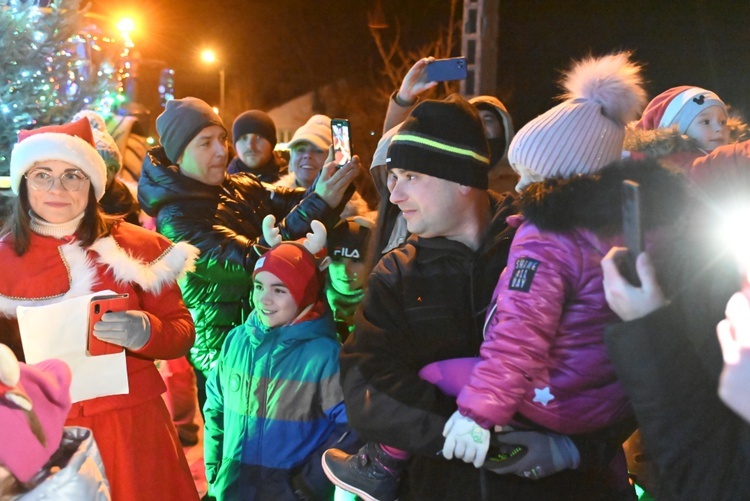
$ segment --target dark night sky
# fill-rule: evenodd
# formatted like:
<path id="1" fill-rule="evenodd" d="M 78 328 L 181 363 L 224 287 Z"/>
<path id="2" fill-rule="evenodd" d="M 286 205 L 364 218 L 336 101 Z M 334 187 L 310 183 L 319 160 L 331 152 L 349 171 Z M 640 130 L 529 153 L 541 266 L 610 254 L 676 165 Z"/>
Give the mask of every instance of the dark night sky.
<path id="1" fill-rule="evenodd" d="M 703 86 L 717 92 L 729 104 L 749 115 L 750 105 L 746 82 L 750 61 L 750 32 L 746 28 L 750 20 L 750 2 L 693 0 L 677 2 L 634 0 L 623 1 L 573 0 L 566 2 L 547 0 L 501 0 L 499 76 L 496 94 L 505 102 L 519 126 L 550 107 L 559 90 L 554 83 L 571 58 L 619 49 L 635 50 L 636 58 L 645 63 L 650 96 L 672 86 L 687 84 Z M 366 13 L 375 0 L 276 0 L 220 0 L 216 2 L 131 0 L 132 6 L 146 17 L 148 36 L 136 36 L 136 43 L 145 56 L 163 59 L 176 70 L 177 96 L 193 95 L 216 101 L 218 93 L 218 75 L 197 62 L 200 48 L 210 45 L 223 54 L 227 71 L 227 94 L 241 91 L 252 107 L 267 108 L 338 78 L 363 79 L 380 70 L 380 63 L 367 27 Z M 397 16 L 402 25 L 402 41 L 407 48 L 416 46 L 429 39 L 440 26 L 447 23 L 450 0 L 382 0 L 383 7 L 390 22 Z M 121 12 L 127 4 L 94 0 L 95 10 L 105 13 Z"/>

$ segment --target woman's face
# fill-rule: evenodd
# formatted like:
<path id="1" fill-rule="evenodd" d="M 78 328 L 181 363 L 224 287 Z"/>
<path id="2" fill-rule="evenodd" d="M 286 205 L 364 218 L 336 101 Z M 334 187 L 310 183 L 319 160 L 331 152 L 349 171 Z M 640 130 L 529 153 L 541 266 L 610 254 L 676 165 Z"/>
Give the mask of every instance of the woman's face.
<path id="1" fill-rule="evenodd" d="M 57 160 L 37 162 L 26 174 L 27 192 L 31 208 L 37 216 L 50 223 L 65 223 L 74 219 L 84 212 L 87 206 L 91 183 L 81 170 L 69 163 Z M 47 190 L 42 186 L 45 182 L 49 183 L 51 178 L 51 185 Z M 75 191 L 67 189 L 63 184 L 63 178 L 68 188 L 78 186 Z"/>

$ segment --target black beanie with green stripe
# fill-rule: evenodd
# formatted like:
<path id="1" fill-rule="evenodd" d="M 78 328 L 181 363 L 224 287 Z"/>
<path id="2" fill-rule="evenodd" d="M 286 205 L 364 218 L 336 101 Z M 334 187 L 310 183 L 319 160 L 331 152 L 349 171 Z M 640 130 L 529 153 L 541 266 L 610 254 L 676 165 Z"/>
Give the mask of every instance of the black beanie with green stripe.
<path id="1" fill-rule="evenodd" d="M 388 169 L 397 168 L 420 173 L 454 182 L 463 185 L 484 189 L 488 188 L 489 150 L 481 119 L 476 109 L 458 94 L 453 94 L 441 101 L 427 99 L 414 108 L 392 140 L 388 152 L 386 163 Z"/>

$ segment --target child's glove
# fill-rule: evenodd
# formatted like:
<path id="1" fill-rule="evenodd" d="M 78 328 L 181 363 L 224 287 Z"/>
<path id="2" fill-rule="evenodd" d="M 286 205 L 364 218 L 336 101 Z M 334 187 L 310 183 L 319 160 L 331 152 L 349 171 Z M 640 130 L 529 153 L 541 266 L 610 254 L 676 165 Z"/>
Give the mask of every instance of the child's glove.
<path id="1" fill-rule="evenodd" d="M 511 474 L 533 479 L 540 479 L 567 469 L 576 469 L 580 463 L 580 453 L 569 437 L 549 432 L 525 431 L 513 431 L 513 432 L 493 434 L 492 439 L 492 445 L 505 444 L 526 449 L 525 453 L 519 454 L 512 459 L 497 462 L 488 460 L 483 467 L 497 474 Z"/>
<path id="2" fill-rule="evenodd" d="M 489 445 L 490 432 L 480 426 L 472 419 L 462 415 L 457 410 L 451 417 L 446 424 L 443 431 L 443 435 L 446 439 L 442 450 L 443 456 L 447 459 L 451 459 L 455 456 L 457 459 L 461 459 L 467 463 L 473 463 L 476 468 L 479 468 L 484 462 Z"/>
<path id="3" fill-rule="evenodd" d="M 94 336 L 103 341 L 122 346 L 131 350 L 138 350 L 145 346 L 151 336 L 150 320 L 147 314 L 138 310 L 127 310 L 129 311 L 111 312 L 105 313 L 101 318 L 101 320 L 94 325 Z"/>

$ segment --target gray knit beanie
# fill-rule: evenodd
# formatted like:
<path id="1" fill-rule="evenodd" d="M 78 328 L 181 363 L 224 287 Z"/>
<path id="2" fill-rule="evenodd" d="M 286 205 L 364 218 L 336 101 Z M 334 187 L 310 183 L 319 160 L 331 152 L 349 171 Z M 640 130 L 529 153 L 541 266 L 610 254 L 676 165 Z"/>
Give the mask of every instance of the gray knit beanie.
<path id="1" fill-rule="evenodd" d="M 159 134 L 161 143 L 169 160 L 176 164 L 182 155 L 186 147 L 195 136 L 207 127 L 214 125 L 218 126 L 227 131 L 221 119 L 207 103 L 200 99 L 192 97 L 187 97 L 182 99 L 175 99 L 167 102 L 165 111 L 156 118 L 156 127 Z"/>

